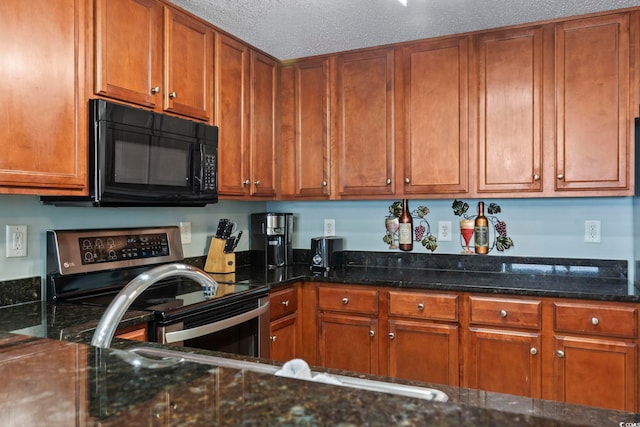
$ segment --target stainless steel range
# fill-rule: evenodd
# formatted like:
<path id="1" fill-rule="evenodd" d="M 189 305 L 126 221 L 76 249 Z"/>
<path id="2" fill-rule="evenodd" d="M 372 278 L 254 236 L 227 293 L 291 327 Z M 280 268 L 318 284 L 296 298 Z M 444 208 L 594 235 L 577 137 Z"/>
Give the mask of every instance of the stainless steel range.
<path id="1" fill-rule="evenodd" d="M 253 356 L 268 357 L 268 339 L 269 317 L 268 286 L 248 283 L 220 284 L 215 292 L 186 277 L 173 277 L 161 281 L 148 288 L 132 303 L 131 309 L 153 311 L 155 320 L 149 325 L 149 341 Z M 91 305 L 108 306 L 125 285 L 146 271 L 163 264 L 184 262 L 179 227 L 169 227 L 73 230 L 56 230 L 47 232 L 47 288 L 48 300 L 54 303 L 62 302 Z"/>

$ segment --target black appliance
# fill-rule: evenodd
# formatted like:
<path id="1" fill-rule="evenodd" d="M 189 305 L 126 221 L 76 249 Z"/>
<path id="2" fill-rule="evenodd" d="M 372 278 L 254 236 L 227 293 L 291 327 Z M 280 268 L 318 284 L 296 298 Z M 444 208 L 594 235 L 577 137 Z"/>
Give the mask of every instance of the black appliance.
<path id="1" fill-rule="evenodd" d="M 155 319 L 149 326 L 149 341 L 259 357 L 269 357 L 269 289 L 267 285 L 247 283 L 220 284 L 214 293 L 188 278 L 176 277 L 161 281 L 141 293 L 131 305 L 131 309 L 152 311 Z M 178 226 L 163 227 L 109 229 L 103 230 L 56 230 L 47 232 L 47 249 L 46 276 L 48 300 L 57 303 L 61 302 L 103 306 L 108 306 L 121 289 L 134 278 L 148 269 L 161 264 L 183 262 L 182 246 Z"/>
<path id="2" fill-rule="evenodd" d="M 218 201 L 217 167 L 218 151 L 218 128 L 213 126 L 155 112 L 113 103 L 98 99 L 89 100 L 90 123 L 88 196 L 42 196 L 41 201 L 46 204 L 63 205 L 106 206 L 204 206 Z"/>
<path id="3" fill-rule="evenodd" d="M 329 236 L 331 237 L 324 236 L 311 239 L 311 249 L 310 251 L 311 263 L 310 267 L 312 271 L 329 271 L 336 268 L 342 267 L 344 264 L 343 239 L 342 237 Z"/>
<path id="4" fill-rule="evenodd" d="M 280 267 L 293 264 L 293 249 L 292 245 L 293 225 L 293 213 L 255 213 L 251 215 L 251 256 L 253 265 L 264 266 L 271 268 Z"/>

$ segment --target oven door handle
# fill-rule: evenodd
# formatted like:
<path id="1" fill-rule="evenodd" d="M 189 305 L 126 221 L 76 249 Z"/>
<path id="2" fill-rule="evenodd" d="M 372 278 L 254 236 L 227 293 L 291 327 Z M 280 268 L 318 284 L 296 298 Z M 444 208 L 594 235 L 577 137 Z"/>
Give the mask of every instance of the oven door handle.
<path id="1" fill-rule="evenodd" d="M 266 302 L 264 305 L 252 310 L 227 319 L 222 320 L 209 324 L 188 329 L 170 332 L 165 333 L 163 342 L 169 344 L 203 336 L 232 327 L 261 316 L 269 310 L 269 302 Z"/>

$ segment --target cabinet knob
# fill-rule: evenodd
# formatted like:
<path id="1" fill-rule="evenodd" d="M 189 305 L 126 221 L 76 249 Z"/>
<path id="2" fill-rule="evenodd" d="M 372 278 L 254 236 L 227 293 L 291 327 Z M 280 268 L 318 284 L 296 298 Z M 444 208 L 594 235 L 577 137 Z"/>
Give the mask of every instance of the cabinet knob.
<path id="1" fill-rule="evenodd" d="M 532 355 L 536 355 L 537 353 L 537 349 L 534 347 L 533 346 L 530 350 L 530 354 Z"/>
<path id="2" fill-rule="evenodd" d="M 388 335 L 389 339 L 392 340 L 395 338 L 395 334 L 393 332 L 389 332 Z"/>
<path id="3" fill-rule="evenodd" d="M 375 331 L 371 330 L 370 329 L 369 335 L 370 333 L 370 337 L 374 337 L 375 335 Z"/>
<path id="4" fill-rule="evenodd" d="M 174 91 L 173 91 L 169 93 L 169 98 L 173 99 L 177 97 L 177 93 Z"/>
<path id="5" fill-rule="evenodd" d="M 508 314 L 508 312 L 507 311 L 503 309 L 502 311 L 501 309 L 499 314 L 501 318 L 506 318 Z"/>
<path id="6" fill-rule="evenodd" d="M 597 326 L 599 323 L 599 319 L 596 317 L 592 317 L 591 322 L 592 325 Z"/>
<path id="7" fill-rule="evenodd" d="M 255 182 L 254 180 L 254 185 L 259 186 L 260 184 L 260 180 L 256 180 Z"/>
<path id="8" fill-rule="evenodd" d="M 407 177 L 408 178 L 404 178 L 406 179 L 404 180 L 406 184 L 410 184 L 411 180 L 411 179 Z"/>
<path id="9" fill-rule="evenodd" d="M 344 305 L 348 304 L 349 300 L 348 298 L 344 297 L 343 299 L 342 297 L 342 302 Z"/>
<path id="10" fill-rule="evenodd" d="M 248 180 L 244 180 L 242 183 L 242 185 L 244 185 L 245 186 L 250 184 L 250 180 L 246 179 Z"/>
<path id="11" fill-rule="evenodd" d="M 556 356 L 559 358 L 564 358 L 565 354 L 562 350 L 557 350 L 556 352 Z"/>
<path id="12" fill-rule="evenodd" d="M 392 180 L 389 178 L 387 178 L 386 183 L 386 185 L 391 185 Z"/>
<path id="13" fill-rule="evenodd" d="M 276 342 L 277 338 L 277 336 L 273 335 L 275 336 L 270 336 L 270 340 L 273 342 Z"/>
<path id="14" fill-rule="evenodd" d="M 557 175 L 557 179 L 559 180 L 563 180 L 564 178 L 564 174 L 560 173 Z"/>
<path id="15" fill-rule="evenodd" d="M 327 181 L 322 181 L 322 184 L 321 182 L 322 187 L 326 187 L 328 185 Z"/>
<path id="16" fill-rule="evenodd" d="M 417 307 L 419 311 L 423 311 L 424 309 L 424 304 L 422 303 L 418 303 Z"/>
<path id="17" fill-rule="evenodd" d="M 534 181 L 538 181 L 540 180 L 540 176 L 538 174 L 534 174 L 533 179 Z"/>
<path id="18" fill-rule="evenodd" d="M 150 89 L 151 94 L 155 94 L 159 93 L 160 89 L 160 87 L 159 86 L 155 86 Z"/>
<path id="19" fill-rule="evenodd" d="M 281 304 L 286 307 L 290 306 L 289 305 L 289 301 L 287 300 L 283 301 L 282 300 Z"/>

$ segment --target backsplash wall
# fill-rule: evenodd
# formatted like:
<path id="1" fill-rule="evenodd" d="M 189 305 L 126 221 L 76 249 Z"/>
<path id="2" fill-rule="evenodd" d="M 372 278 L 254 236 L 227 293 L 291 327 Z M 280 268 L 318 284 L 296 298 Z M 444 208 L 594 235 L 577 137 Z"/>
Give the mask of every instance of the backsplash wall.
<path id="1" fill-rule="evenodd" d="M 176 225 L 181 221 L 191 221 L 193 243 L 184 245 L 185 257 L 200 256 L 207 253 L 209 241 L 220 218 L 232 218 L 246 234 L 237 250 L 249 250 L 248 222 L 250 213 L 264 211 L 291 212 L 295 215 L 294 248 L 309 249 L 311 238 L 322 235 L 324 218 L 335 218 L 337 235 L 344 236 L 347 250 L 388 251 L 388 246 L 381 240 L 385 233 L 384 218 L 388 213 L 388 207 L 395 199 L 380 201 L 282 202 L 262 202 L 224 201 L 204 208 L 93 208 L 44 206 L 36 196 L 0 195 L 0 281 L 44 275 L 45 231 L 51 229 L 149 226 L 158 225 Z M 633 198 L 564 198 L 560 199 L 517 199 L 485 200 L 486 204 L 494 200 L 502 209 L 499 218 L 507 223 L 508 234 L 515 241 L 515 246 L 503 254 L 516 256 L 586 258 L 633 260 Z M 431 210 L 427 217 L 433 234 L 437 235 L 438 221 L 451 221 L 453 237 L 451 242 L 439 241 L 436 253 L 455 254 L 460 252 L 458 217 L 454 215 L 451 206 L 452 200 L 412 200 L 409 205 L 413 209 L 422 204 Z M 4 227 L 8 224 L 26 224 L 28 228 L 28 256 L 21 258 L 6 258 Z M 602 243 L 583 243 L 584 220 L 601 220 Z M 478 200 L 461 198 L 470 205 L 469 214 L 475 214 Z M 418 244 L 414 246 L 414 253 L 430 253 Z M 489 256 L 496 254 L 495 249 Z"/>

